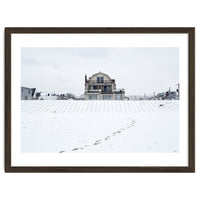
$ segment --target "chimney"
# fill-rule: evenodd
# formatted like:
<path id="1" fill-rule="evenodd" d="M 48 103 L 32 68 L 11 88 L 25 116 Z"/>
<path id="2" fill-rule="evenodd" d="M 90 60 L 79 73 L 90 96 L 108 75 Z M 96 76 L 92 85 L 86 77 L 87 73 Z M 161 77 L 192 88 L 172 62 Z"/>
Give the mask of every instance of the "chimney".
<path id="1" fill-rule="evenodd" d="M 85 75 L 85 83 L 87 83 L 87 75 Z"/>

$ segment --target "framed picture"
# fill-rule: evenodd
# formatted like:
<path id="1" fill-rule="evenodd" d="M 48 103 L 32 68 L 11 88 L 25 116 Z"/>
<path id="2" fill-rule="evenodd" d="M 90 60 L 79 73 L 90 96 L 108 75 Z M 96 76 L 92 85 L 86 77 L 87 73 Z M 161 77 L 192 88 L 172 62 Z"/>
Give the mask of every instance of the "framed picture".
<path id="1" fill-rule="evenodd" d="M 195 125 L 195 28 L 189 28 L 5 28 L 5 172 L 12 172 L 195 172 Z"/>

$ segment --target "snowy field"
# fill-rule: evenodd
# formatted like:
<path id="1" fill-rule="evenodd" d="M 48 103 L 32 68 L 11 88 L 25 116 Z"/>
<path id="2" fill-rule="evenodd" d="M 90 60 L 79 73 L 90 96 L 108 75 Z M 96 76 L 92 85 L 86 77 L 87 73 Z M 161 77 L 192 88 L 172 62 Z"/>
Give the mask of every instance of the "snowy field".
<path id="1" fill-rule="evenodd" d="M 179 101 L 97 101 L 51 100 L 41 101 L 37 100 L 33 101 L 29 100 L 25 101 L 21 100 L 21 105 L 21 134 L 22 132 L 21 142 L 22 152 L 31 153 L 65 153 L 69 152 L 80 153 L 135 153 L 174 153 L 179 151 Z"/>

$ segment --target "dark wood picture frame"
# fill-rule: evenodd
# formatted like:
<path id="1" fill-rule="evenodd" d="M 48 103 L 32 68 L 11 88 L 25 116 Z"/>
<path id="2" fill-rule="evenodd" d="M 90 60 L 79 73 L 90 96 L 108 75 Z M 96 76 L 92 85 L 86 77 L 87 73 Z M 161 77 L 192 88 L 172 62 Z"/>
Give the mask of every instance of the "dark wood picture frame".
<path id="1" fill-rule="evenodd" d="M 10 27 L 5 29 L 5 172 L 113 172 L 179 172 L 195 172 L 195 28 L 185 27 L 187 28 L 119 28 L 18 28 Z M 11 66 L 11 34 L 53 34 L 51 33 L 63 34 L 71 33 L 76 34 L 85 33 L 94 34 L 92 33 L 105 34 L 117 33 L 124 34 L 130 34 L 134 33 L 141 34 L 182 34 L 180 33 L 188 34 L 189 41 L 188 48 L 189 55 L 188 56 L 189 65 L 188 74 L 188 83 L 189 93 L 188 97 L 189 103 L 188 121 L 189 125 L 188 130 L 188 157 L 189 155 L 188 162 L 189 162 L 187 167 L 175 166 L 171 167 L 165 166 L 160 167 L 155 166 L 135 167 L 126 166 L 120 167 L 116 166 L 110 167 L 106 166 L 102 167 L 103 166 L 98 167 L 84 166 L 80 167 L 76 166 L 65 167 L 43 166 L 37 166 L 15 167 L 11 165 L 11 122 Z"/>

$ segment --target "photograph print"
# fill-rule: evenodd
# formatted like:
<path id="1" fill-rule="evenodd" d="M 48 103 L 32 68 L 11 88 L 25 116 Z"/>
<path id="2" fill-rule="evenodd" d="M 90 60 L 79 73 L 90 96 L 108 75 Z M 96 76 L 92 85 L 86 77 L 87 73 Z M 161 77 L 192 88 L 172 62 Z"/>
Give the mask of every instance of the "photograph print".
<path id="1" fill-rule="evenodd" d="M 179 100 L 181 97 L 179 89 L 179 48 L 171 47 L 152 48 L 148 47 L 133 48 L 114 47 L 98 48 L 93 47 L 51 48 L 32 47 L 34 48 L 21 48 L 21 151 L 24 153 L 175 153 L 179 152 Z"/>

